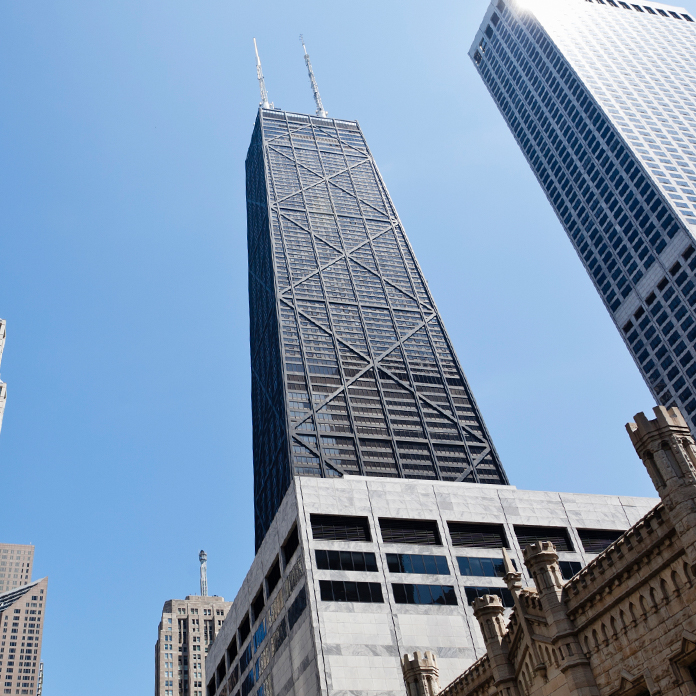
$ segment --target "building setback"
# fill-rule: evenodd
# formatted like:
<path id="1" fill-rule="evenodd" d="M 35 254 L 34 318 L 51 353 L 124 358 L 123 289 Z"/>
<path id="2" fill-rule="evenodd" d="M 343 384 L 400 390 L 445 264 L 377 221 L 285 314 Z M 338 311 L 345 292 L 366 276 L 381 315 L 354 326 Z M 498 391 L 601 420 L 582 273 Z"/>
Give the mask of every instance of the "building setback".
<path id="1" fill-rule="evenodd" d="M 155 646 L 155 696 L 203 696 L 205 681 L 205 657 L 231 605 L 221 597 L 195 596 L 188 596 L 183 600 L 168 600 L 164 605 L 158 631 L 158 639 Z"/>
<path id="2" fill-rule="evenodd" d="M 368 696 L 404 694 L 400 656 L 418 650 L 436 650 L 444 684 L 485 653 L 485 645 L 470 605 L 476 597 L 496 593 L 507 608 L 513 604 L 503 578 L 503 548 L 507 549 L 528 584 L 521 548 L 537 540 L 553 540 L 559 550 L 561 572 L 569 579 L 656 504 L 654 499 L 525 491 L 509 486 L 351 476 L 335 478 L 296 476 L 260 548 L 207 657 L 207 696 Z"/>
<path id="3" fill-rule="evenodd" d="M 42 636 L 45 614 L 47 591 L 47 577 L 35 582 L 4 592 L 0 592 L 0 681 L 4 694 L 27 696 L 40 696 L 41 682 L 43 667 L 41 660 Z"/>
<path id="4" fill-rule="evenodd" d="M 260 545 L 295 474 L 325 478 L 355 475 L 500 484 L 507 484 L 507 478 L 390 197 L 357 122 L 294 114 L 260 107 L 246 161 L 256 548 Z"/>
<path id="5" fill-rule="evenodd" d="M 7 590 L 14 589 L 27 584 L 31 581 L 35 546 L 31 545 L 5 544 L 0 543 L 0 593 Z"/>
<path id="6" fill-rule="evenodd" d="M 650 389 L 659 404 L 679 406 L 694 430 L 696 411 L 694 380 L 696 373 L 696 243 L 696 24 L 684 9 L 657 3 L 630 4 L 613 0 L 493 0 L 469 53 L 554 209 Z"/>

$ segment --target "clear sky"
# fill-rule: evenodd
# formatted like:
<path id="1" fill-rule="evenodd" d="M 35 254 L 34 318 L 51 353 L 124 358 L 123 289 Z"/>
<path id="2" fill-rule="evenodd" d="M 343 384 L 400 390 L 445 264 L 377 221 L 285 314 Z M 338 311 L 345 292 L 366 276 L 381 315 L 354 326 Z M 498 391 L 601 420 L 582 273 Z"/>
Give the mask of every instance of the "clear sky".
<path id="1" fill-rule="evenodd" d="M 10 1 L 0 6 L 0 314 L 9 324 L 2 372 L 9 396 L 0 444 L 0 541 L 36 544 L 35 577 L 50 576 L 44 650 L 46 692 L 54 696 L 152 694 L 155 633 L 164 600 L 198 592 L 198 550 L 208 551 L 210 592 L 232 599 L 253 557 L 252 487 L 244 162 L 258 103 L 252 37 L 257 36 L 271 99 L 284 110 L 314 112 L 298 36 L 303 31 L 326 107 L 332 116 L 359 120 L 405 225 L 512 483 L 521 488 L 632 495 L 655 495 L 623 428 L 636 412 L 653 407 L 646 387 L 555 216 L 466 55 L 487 3 L 483 0 L 431 3 L 389 0 L 340 3 L 212 0 Z"/>

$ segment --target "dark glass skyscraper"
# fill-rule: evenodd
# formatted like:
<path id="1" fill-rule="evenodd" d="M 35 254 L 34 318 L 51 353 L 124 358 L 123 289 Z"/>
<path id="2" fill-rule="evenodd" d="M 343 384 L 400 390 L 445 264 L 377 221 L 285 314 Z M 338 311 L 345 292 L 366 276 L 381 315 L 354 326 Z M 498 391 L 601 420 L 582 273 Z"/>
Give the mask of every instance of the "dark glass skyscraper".
<path id="1" fill-rule="evenodd" d="M 256 543 L 258 548 L 278 508 L 294 474 L 320 476 L 360 475 L 506 484 L 507 479 L 389 195 L 357 123 L 260 108 L 246 160 Z"/>
<path id="2" fill-rule="evenodd" d="M 613 0 L 493 0 L 469 53 L 472 59 L 564 227 L 576 251 L 619 330 L 654 397 L 663 405 L 680 407 L 696 433 L 696 228 L 696 22 L 684 9 L 657 3 L 637 4 Z"/>

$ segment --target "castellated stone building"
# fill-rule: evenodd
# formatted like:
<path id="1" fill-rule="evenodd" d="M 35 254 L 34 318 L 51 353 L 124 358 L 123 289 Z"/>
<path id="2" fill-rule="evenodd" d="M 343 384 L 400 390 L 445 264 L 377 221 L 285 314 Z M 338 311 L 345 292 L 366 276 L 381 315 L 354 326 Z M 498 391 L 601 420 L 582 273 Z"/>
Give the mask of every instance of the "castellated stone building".
<path id="1" fill-rule="evenodd" d="M 473 608 L 487 653 L 441 690 L 436 649 L 403 656 L 402 671 L 409 696 L 684 696 L 696 693 L 696 448 L 688 426 L 678 410 L 658 406 L 653 421 L 640 414 L 626 429 L 658 492 L 662 501 L 568 581 L 563 581 L 558 552 L 553 543 L 541 539 L 523 549 L 524 564 L 535 585 L 527 588 L 506 553 L 504 580 L 515 607 L 508 613 L 499 596 L 487 595 L 474 599 Z"/>

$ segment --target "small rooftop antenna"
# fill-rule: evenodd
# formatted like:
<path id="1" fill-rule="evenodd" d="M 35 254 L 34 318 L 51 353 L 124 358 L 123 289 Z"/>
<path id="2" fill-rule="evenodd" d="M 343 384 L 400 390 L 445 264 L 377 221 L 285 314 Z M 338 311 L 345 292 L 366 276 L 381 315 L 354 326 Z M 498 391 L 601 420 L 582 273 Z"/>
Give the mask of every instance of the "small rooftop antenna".
<path id="1" fill-rule="evenodd" d="M 208 597 L 207 574 L 207 555 L 205 551 L 201 550 L 199 554 L 200 568 L 200 588 L 202 597 Z"/>
<path id="2" fill-rule="evenodd" d="M 303 35 L 300 35 L 300 40 L 304 50 L 304 56 L 306 64 L 316 106 L 316 115 L 320 117 L 327 117 L 328 113 L 324 108 L 321 99 L 317 83 L 313 71 L 309 56 L 307 52 L 303 37 Z"/>
<path id="3" fill-rule="evenodd" d="M 268 100 L 268 96 L 262 71 L 261 63 L 255 37 L 254 42 L 256 57 L 257 78 L 259 82 L 260 93 L 261 97 L 260 106 L 263 108 L 272 108 Z"/>

